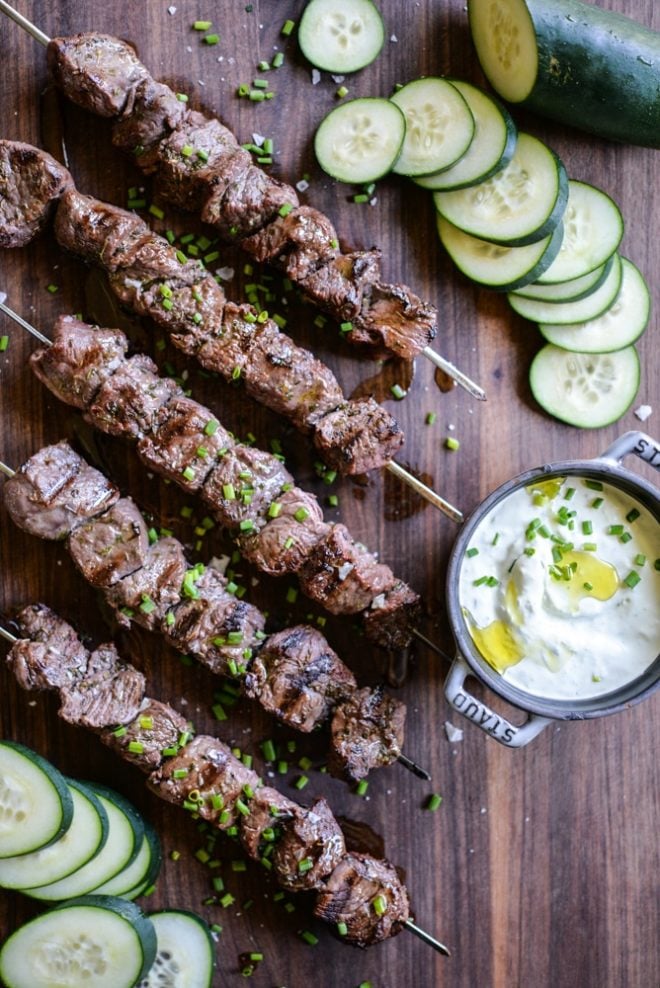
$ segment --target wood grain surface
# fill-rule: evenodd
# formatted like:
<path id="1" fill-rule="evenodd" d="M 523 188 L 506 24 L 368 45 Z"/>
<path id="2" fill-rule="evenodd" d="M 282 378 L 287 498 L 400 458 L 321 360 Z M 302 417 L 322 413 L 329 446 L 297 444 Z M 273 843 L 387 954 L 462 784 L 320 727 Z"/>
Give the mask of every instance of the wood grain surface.
<path id="1" fill-rule="evenodd" d="M 144 906 L 193 908 L 221 927 L 216 985 L 239 986 L 241 953 L 259 949 L 266 956 L 251 979 L 256 988 L 352 988 L 367 980 L 376 988 L 470 988 L 492 986 L 579 988 L 652 988 L 660 983 L 658 888 L 658 697 L 615 716 L 582 723 L 554 723 L 523 751 L 506 750 L 452 713 L 443 696 L 444 662 L 420 644 L 399 694 L 410 706 L 405 751 L 433 774 L 430 786 L 396 766 L 372 775 L 366 799 L 317 770 L 301 795 L 293 788 L 301 755 L 323 764 L 326 735 L 298 736 L 290 772 L 273 780 L 290 797 L 327 794 L 336 813 L 381 834 L 387 854 L 406 874 L 418 923 L 448 943 L 453 957 L 443 959 L 409 933 L 363 953 L 345 946 L 311 916 L 311 901 L 298 895 L 293 913 L 272 899 L 276 888 L 258 866 L 232 873 L 237 847 L 221 840 L 222 874 L 237 903 L 228 909 L 203 904 L 211 893 L 211 873 L 192 856 L 202 841 L 193 821 L 147 792 L 141 776 L 86 734 L 59 721 L 53 697 L 24 694 L 5 670 L 0 677 L 0 731 L 53 759 L 65 773 L 114 785 L 153 820 L 166 852 L 157 891 Z M 631 411 L 607 430 L 579 431 L 546 417 L 531 398 L 527 377 L 530 360 L 541 344 L 536 327 L 511 313 L 504 298 L 466 283 L 438 244 L 429 194 L 394 176 L 379 183 L 374 206 L 354 204 L 349 189 L 326 179 L 313 160 L 312 137 L 319 120 L 335 104 L 337 84 L 325 74 L 316 86 L 294 40 L 279 35 L 284 19 L 300 17 L 303 0 L 175 0 L 170 8 L 164 0 L 16 0 L 22 11 L 50 35 L 97 29 L 132 41 L 154 76 L 189 94 L 191 105 L 216 113 L 245 141 L 256 131 L 275 140 L 274 174 L 294 182 L 309 174 L 308 201 L 333 217 L 345 245 L 382 245 L 386 278 L 406 281 L 439 307 L 437 349 L 485 386 L 489 401 L 480 404 L 458 388 L 443 394 L 428 361 L 419 358 L 414 368 L 359 359 L 342 342 L 335 326 L 315 330 L 313 307 L 291 304 L 288 330 L 334 368 L 347 394 L 374 389 L 402 423 L 408 439 L 400 459 L 467 514 L 496 486 L 526 468 L 557 459 L 596 456 L 619 434 L 640 425 Z M 217 680 L 199 666 L 186 667 L 153 636 L 136 631 L 118 637 L 96 593 L 79 577 L 62 546 L 42 543 L 15 529 L 0 506 L 0 617 L 33 600 L 46 602 L 97 643 L 114 634 L 147 676 L 149 693 L 184 709 L 200 731 L 215 733 L 252 754 L 261 772 L 260 742 L 270 737 L 283 744 L 292 737 L 245 700 L 218 724 L 210 711 Z M 0 22 L 0 136 L 38 144 L 59 156 L 64 140 L 78 189 L 124 205 L 129 187 L 144 184 L 135 167 L 110 146 L 110 126 L 48 94 L 44 49 L 4 18 Z M 0 333 L 9 335 L 9 347 L 0 357 L 1 459 L 16 467 L 43 444 L 68 437 L 89 454 L 158 521 L 191 545 L 196 539 L 180 508 L 196 502 L 145 474 L 131 448 L 92 433 L 77 414 L 48 395 L 26 365 L 35 341 L 3 318 Z M 657 151 L 613 145 L 517 111 L 518 125 L 552 144 L 573 177 L 597 184 L 619 201 L 627 225 L 622 251 L 638 265 L 652 287 L 655 308 L 649 329 L 639 344 L 643 374 L 637 402 L 660 406 L 659 267 L 660 168 Z M 326 509 L 424 595 L 422 631 L 449 653 L 454 648 L 444 606 L 446 564 L 457 526 L 382 473 L 364 483 L 336 482 L 339 507 Z M 388 42 L 376 63 L 345 82 L 352 96 L 390 93 L 393 84 L 424 74 L 447 74 L 483 83 L 469 36 L 464 0 L 385 0 Z M 101 278 L 58 249 L 50 231 L 27 248 L 0 254 L 0 286 L 15 309 L 47 333 L 57 314 L 79 312 L 111 326 L 119 317 Z M 189 386 L 240 437 L 252 431 L 262 447 L 278 436 L 297 480 L 326 498 L 330 490 L 316 477 L 312 446 L 235 388 L 203 376 L 175 350 L 155 348 L 160 335 L 152 325 L 121 316 L 137 346 L 188 375 Z M 361 641 L 351 620 L 327 620 L 327 637 L 365 684 L 381 681 L 386 659 Z M 319 613 L 302 600 L 287 604 L 288 582 L 268 579 L 241 568 L 252 601 L 269 611 L 272 628 Z M 257 62 L 282 48 L 286 65 L 268 77 L 276 98 L 260 105 L 235 98 L 236 87 L 257 75 Z M 599 6 L 628 14 L 659 31 L 660 5 L 652 0 L 601 0 Z M 0 892 L 0 937 L 36 911 L 24 896 Z M 222 38 L 216 47 L 205 46 L 190 25 L 198 17 L 210 18 Z M 231 299 L 241 299 L 243 259 L 228 250 L 224 263 L 237 271 L 226 288 Z M 200 230 L 196 219 L 167 210 L 157 229 Z M 227 551 L 229 542 L 214 532 L 196 555 L 204 560 Z M 447 742 L 446 720 L 465 728 L 462 742 Z M 407 384 L 407 398 L 396 403 L 388 390 L 393 383 Z M 423 808 L 433 790 L 444 796 L 436 814 Z M 443 447 L 448 434 L 461 440 L 457 454 Z M 315 948 L 300 940 L 301 929 L 319 936 Z M 497 710 L 519 716 L 491 694 L 487 699 Z M 657 407 L 646 428 L 660 434 Z M 637 461 L 630 467 L 654 479 Z"/>

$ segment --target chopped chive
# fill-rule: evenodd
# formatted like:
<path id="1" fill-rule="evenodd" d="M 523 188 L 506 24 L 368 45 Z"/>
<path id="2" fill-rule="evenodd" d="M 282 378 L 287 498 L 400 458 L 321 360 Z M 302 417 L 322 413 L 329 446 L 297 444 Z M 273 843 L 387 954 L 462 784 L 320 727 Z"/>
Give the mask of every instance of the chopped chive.
<path id="1" fill-rule="evenodd" d="M 239 529 L 243 532 L 247 532 L 252 531 L 254 527 L 254 523 L 252 519 L 243 519 L 239 524 Z"/>
<path id="2" fill-rule="evenodd" d="M 258 63 L 258 67 L 259 71 L 263 72 L 271 70 L 270 69 L 270 63 L 266 61 L 263 60 Z"/>
<path id="3" fill-rule="evenodd" d="M 336 95 L 339 99 L 343 99 L 347 95 L 349 91 L 346 87 L 342 85 L 336 90 Z"/>
<path id="4" fill-rule="evenodd" d="M 369 785 L 368 781 L 363 779 L 363 780 L 359 781 L 356 787 L 355 791 L 358 796 L 363 797 L 367 794 L 368 786 Z"/>
<path id="5" fill-rule="evenodd" d="M 295 781 L 294 785 L 298 790 L 302 790 L 309 782 L 309 778 L 303 774 Z"/>
<path id="6" fill-rule="evenodd" d="M 479 551 L 477 547 L 470 547 L 466 552 L 466 556 L 470 558 L 471 558 L 479 554 Z"/>
<path id="7" fill-rule="evenodd" d="M 0 336 L 0 352 L 4 352 L 8 349 L 9 339 L 8 335 Z"/>
<path id="8" fill-rule="evenodd" d="M 301 523 L 306 520 L 309 516 L 309 512 L 307 508 L 301 507 L 294 512 L 294 516 L 295 520 Z"/>
<path id="9" fill-rule="evenodd" d="M 624 531 L 623 525 L 619 524 L 615 524 L 609 526 L 607 530 L 607 534 L 614 535 L 622 535 Z"/>
<path id="10" fill-rule="evenodd" d="M 602 505 L 604 503 L 604 499 L 599 497 L 594 499 L 591 505 L 591 507 L 595 509 L 599 509 Z"/>
<path id="11" fill-rule="evenodd" d="M 625 544 L 626 543 L 632 540 L 633 536 L 630 532 L 624 531 L 621 535 L 619 539 L 620 542 Z"/>
<path id="12" fill-rule="evenodd" d="M 270 762 L 274 762 L 276 759 L 276 751 L 275 746 L 272 740 L 268 739 L 267 741 L 263 742 L 261 746 L 263 754 L 265 761 Z"/>
<path id="13" fill-rule="evenodd" d="M 222 489 L 223 493 L 223 497 L 227 500 L 235 500 L 236 496 L 234 487 L 232 483 L 228 483 L 223 485 Z"/>
<path id="14" fill-rule="evenodd" d="M 234 896 L 227 892 L 219 901 L 220 906 L 224 908 L 228 908 L 230 906 L 234 904 L 235 900 Z"/>
<path id="15" fill-rule="evenodd" d="M 345 334 L 352 332 L 353 328 L 353 324 L 352 321 L 345 321 L 340 324 L 340 333 Z"/>
<path id="16" fill-rule="evenodd" d="M 488 580 L 488 576 L 483 576 L 473 581 L 473 586 L 477 586 L 475 587 L 481 586 L 486 584 Z"/>
<path id="17" fill-rule="evenodd" d="M 352 199 L 353 203 L 362 204 L 369 202 L 369 196 L 364 193 L 360 193 L 353 196 Z"/>
<path id="18" fill-rule="evenodd" d="M 290 36 L 293 31 L 295 27 L 295 21 L 289 19 L 286 20 L 281 29 L 281 34 L 286 37 Z"/>
<path id="19" fill-rule="evenodd" d="M 628 575 L 623 581 L 625 585 L 632 589 L 641 581 L 640 575 L 635 571 L 631 571 Z"/>
<path id="20" fill-rule="evenodd" d="M 381 916 L 385 914 L 387 910 L 387 901 L 383 895 L 377 895 L 372 902 L 372 906 L 375 913 L 379 916 Z"/>
<path id="21" fill-rule="evenodd" d="M 114 737 L 119 738 L 124 736 L 127 732 L 127 728 L 125 726 L 121 726 L 114 729 L 112 733 Z"/>
<path id="22" fill-rule="evenodd" d="M 287 603 L 295 603 L 297 599 L 298 593 L 297 589 L 294 587 L 288 587 L 286 595 L 286 599 Z"/>
<path id="23" fill-rule="evenodd" d="M 47 291 L 52 294 L 54 294 L 58 292 L 60 287 L 52 283 L 47 286 Z"/>
<path id="24" fill-rule="evenodd" d="M 203 40 L 207 45 L 212 46 L 216 45 L 219 41 L 220 37 L 217 33 L 213 33 L 205 36 Z"/>
<path id="25" fill-rule="evenodd" d="M 447 437 L 445 441 L 445 445 L 448 450 L 453 451 L 457 451 L 460 447 L 460 441 L 453 437 Z"/>
<path id="26" fill-rule="evenodd" d="M 337 931 L 338 935 L 343 936 L 347 936 L 348 929 L 346 923 L 342 921 L 337 923 Z"/>
<path id="27" fill-rule="evenodd" d="M 589 592 L 593 591 L 593 585 L 588 581 L 583 583 L 583 589 L 585 589 L 585 591 Z"/>
<path id="28" fill-rule="evenodd" d="M 442 796 L 436 793 L 433 793 L 428 800 L 425 808 L 430 811 L 434 812 L 438 809 L 442 802 Z"/>
<path id="29" fill-rule="evenodd" d="M 634 558 L 634 563 L 640 567 L 645 565 L 646 561 L 646 556 L 642 554 L 637 554 Z"/>
<path id="30" fill-rule="evenodd" d="M 592 534 L 593 530 L 593 526 L 591 520 L 587 520 L 582 522 L 582 531 L 584 535 L 588 535 Z"/>
<path id="31" fill-rule="evenodd" d="M 626 516 L 626 520 L 630 523 L 632 523 L 637 520 L 640 516 L 640 511 L 634 507 Z"/>
<path id="32" fill-rule="evenodd" d="M 315 935 L 308 931 L 305 930 L 300 933 L 301 938 L 308 944 L 314 946 L 318 944 L 318 939 Z M 292 23 L 291 21 L 286 23 Z"/>
<path id="33" fill-rule="evenodd" d="M 188 482 L 192 482 L 194 480 L 195 476 L 194 470 L 189 466 L 182 471 L 183 476 Z"/>
<path id="34" fill-rule="evenodd" d="M 199 31 L 207 31 L 212 25 L 212 21 L 204 20 L 197 20 L 192 25 L 194 30 Z"/>
<path id="35" fill-rule="evenodd" d="M 277 766 L 278 774 L 285 775 L 288 771 L 288 762 L 284 760 L 279 760 Z"/>
<path id="36" fill-rule="evenodd" d="M 314 867 L 314 861 L 310 858 L 305 858 L 298 862 L 298 870 L 300 873 L 304 873 L 310 870 Z"/>
<path id="37" fill-rule="evenodd" d="M 585 482 L 585 486 L 589 489 L 597 491 L 603 491 L 603 486 L 602 482 L 594 480 L 587 479 Z"/>
<path id="38" fill-rule="evenodd" d="M 564 499 L 567 500 L 571 500 L 575 494 L 576 490 L 577 489 L 570 487 L 572 488 L 567 488 L 567 489 L 564 495 Z"/>
<path id="39" fill-rule="evenodd" d="M 401 400 L 406 396 L 407 392 L 398 383 L 393 385 L 392 385 L 390 389 L 391 393 L 396 400 Z"/>
<path id="40" fill-rule="evenodd" d="M 252 101 L 263 101 L 266 99 L 266 95 L 263 90 L 256 90 L 254 89 L 249 92 L 248 98 Z"/>
<path id="41" fill-rule="evenodd" d="M 433 425 L 437 418 L 437 414 L 433 412 L 428 412 L 425 418 L 425 424 L 429 425 Z"/>
<path id="42" fill-rule="evenodd" d="M 597 551 L 597 545 L 598 544 L 589 542 L 590 543 L 584 543 L 582 547 L 584 551 L 588 551 L 593 552 Z"/>
<path id="43" fill-rule="evenodd" d="M 268 81 L 264 79 L 257 79 L 259 78 L 253 80 L 252 84 L 253 88 L 258 89 L 267 89 L 269 85 Z"/>
<path id="44" fill-rule="evenodd" d="M 284 62 L 284 54 L 281 52 L 277 52 L 274 56 L 272 62 L 272 67 L 276 69 L 281 67 Z"/>

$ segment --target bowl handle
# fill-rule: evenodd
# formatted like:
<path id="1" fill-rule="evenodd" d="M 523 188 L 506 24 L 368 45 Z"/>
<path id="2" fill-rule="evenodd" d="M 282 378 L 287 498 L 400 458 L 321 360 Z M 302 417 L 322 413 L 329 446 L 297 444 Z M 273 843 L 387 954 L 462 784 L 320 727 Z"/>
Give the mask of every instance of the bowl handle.
<path id="1" fill-rule="evenodd" d="M 618 438 L 598 459 L 612 461 L 619 464 L 626 455 L 633 453 L 660 472 L 660 445 L 648 435 L 640 431 L 628 431 Z"/>
<path id="2" fill-rule="evenodd" d="M 464 683 L 471 670 L 464 658 L 459 653 L 454 660 L 444 685 L 445 697 L 454 709 L 502 744 L 511 748 L 518 748 L 525 745 L 534 738 L 550 723 L 550 719 L 532 713 L 521 726 L 515 726 L 464 689 Z"/>

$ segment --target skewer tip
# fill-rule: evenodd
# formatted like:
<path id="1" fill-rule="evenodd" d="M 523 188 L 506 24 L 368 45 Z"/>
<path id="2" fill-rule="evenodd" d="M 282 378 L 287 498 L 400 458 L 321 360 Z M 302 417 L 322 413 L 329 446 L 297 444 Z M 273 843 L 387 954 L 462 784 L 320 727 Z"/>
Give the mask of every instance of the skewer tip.
<path id="1" fill-rule="evenodd" d="M 431 781 L 431 775 L 424 769 L 411 759 L 402 753 L 398 757 L 398 762 L 402 764 L 407 769 L 417 777 L 425 781 Z"/>
<path id="2" fill-rule="evenodd" d="M 411 932 L 428 945 L 433 947 L 436 951 L 448 957 L 451 956 L 450 950 L 442 943 L 425 931 L 416 925 L 413 921 L 409 919 L 404 924 L 405 928 Z"/>

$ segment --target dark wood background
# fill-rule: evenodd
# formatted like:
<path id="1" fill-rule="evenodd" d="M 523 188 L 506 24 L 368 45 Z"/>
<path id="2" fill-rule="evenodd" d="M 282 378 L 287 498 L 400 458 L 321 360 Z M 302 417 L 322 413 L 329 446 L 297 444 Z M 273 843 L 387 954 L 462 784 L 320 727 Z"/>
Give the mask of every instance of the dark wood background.
<path id="1" fill-rule="evenodd" d="M 310 903 L 300 896 L 290 915 L 271 899 L 275 888 L 257 867 L 233 876 L 229 863 L 237 851 L 225 846 L 223 875 L 238 904 L 229 910 L 204 906 L 211 875 L 192 855 L 201 842 L 192 822 L 148 793 L 138 772 L 120 763 L 94 740 L 59 722 L 53 698 L 27 696 L 4 672 L 0 688 L 1 734 L 31 744 L 70 774 L 111 784 L 133 799 L 157 827 L 166 850 L 162 874 L 150 907 L 178 906 L 196 910 L 224 927 L 218 946 L 217 985 L 239 986 L 239 954 L 256 948 L 266 955 L 253 980 L 254 986 L 356 986 L 365 979 L 378 988 L 557 985 L 561 988 L 649 988 L 660 983 L 658 940 L 658 698 L 609 719 L 551 726 L 524 751 L 506 751 L 469 724 L 461 743 L 448 744 L 443 724 L 460 722 L 443 699 L 445 664 L 420 645 L 401 695 L 410 706 L 406 751 L 433 772 L 430 786 L 396 766 L 372 776 L 366 800 L 317 771 L 302 797 L 326 792 L 338 814 L 376 829 L 389 855 L 406 873 L 418 922 L 450 945 L 452 959 L 443 959 L 408 933 L 365 953 L 349 949 L 311 918 Z M 192 104 L 218 113 L 244 141 L 255 131 L 275 140 L 274 173 L 294 182 L 309 172 L 308 201 L 330 213 L 347 245 L 383 245 L 385 276 L 406 281 L 439 305 L 438 348 L 485 386 L 489 402 L 480 404 L 458 389 L 442 394 L 427 360 L 418 359 L 405 401 L 394 403 L 388 388 L 410 380 L 411 368 L 360 361 L 341 342 L 335 329 L 314 330 L 311 307 L 296 308 L 288 328 L 332 365 L 348 393 L 369 386 L 387 400 L 408 434 L 403 460 L 467 513 L 494 487 L 527 467 L 562 458 L 597 455 L 620 433 L 639 424 L 630 410 L 618 425 L 593 432 L 574 430 L 543 415 L 530 396 L 526 372 L 541 339 L 533 326 L 512 314 L 503 298 L 470 285 L 452 268 L 437 242 L 431 198 L 396 176 L 379 183 L 375 207 L 353 204 L 348 189 L 326 179 L 315 164 L 311 148 L 315 126 L 334 103 L 336 86 L 326 74 L 316 87 L 294 41 L 279 36 L 284 19 L 300 17 L 302 0 L 259 2 L 174 0 L 175 13 L 162 1 L 20 0 L 20 8 L 50 35 L 97 29 L 132 40 L 154 75 L 189 93 Z M 139 175 L 110 145 L 109 125 L 43 94 L 47 81 L 44 50 L 13 24 L 0 20 L 0 136 L 39 144 L 57 155 L 64 137 L 78 188 L 122 205 Z M 2 321 L 11 343 L 0 359 L 1 457 L 16 467 L 43 444 L 68 436 L 90 452 L 145 509 L 189 543 L 193 533 L 179 513 L 187 499 L 143 473 L 132 450 L 106 438 L 95 439 L 75 412 L 59 405 L 33 377 L 25 362 L 35 343 L 17 327 Z M 660 182 L 657 151 L 611 145 L 517 111 L 517 123 L 552 144 L 573 176 L 599 185 L 618 200 L 627 224 L 622 250 L 640 267 L 654 291 L 655 313 L 639 348 L 644 365 L 638 404 L 659 405 L 658 291 Z M 329 510 L 425 596 L 422 630 L 447 651 L 453 647 L 444 609 L 444 578 L 456 526 L 382 474 L 362 485 L 338 482 L 339 508 Z M 393 84 L 423 74 L 450 74 L 479 83 L 482 77 L 470 43 L 463 0 L 382 3 L 390 39 L 375 64 L 346 82 L 352 96 L 389 93 Z M 61 546 L 39 543 L 16 530 L 0 510 L 0 616 L 29 601 L 43 600 L 97 641 L 113 633 L 98 597 L 79 577 Z M 2 254 L 0 284 L 17 310 L 46 332 L 59 313 L 80 312 L 111 325 L 118 317 L 98 277 L 60 251 L 49 233 L 27 248 Z M 201 730 L 215 732 L 252 753 L 260 768 L 259 741 L 291 737 L 246 702 L 232 710 L 229 721 L 216 725 L 209 709 L 214 679 L 199 667 L 185 668 L 156 638 L 135 631 L 122 644 L 145 671 L 152 694 L 183 707 Z M 279 435 L 298 480 L 327 496 L 314 474 L 312 448 L 233 388 L 204 378 L 190 364 L 192 391 L 241 436 L 252 430 L 261 446 Z M 327 621 L 328 638 L 366 683 L 380 680 L 384 661 L 357 639 L 350 621 Z M 269 581 L 244 569 L 252 600 L 270 611 L 273 623 L 304 618 L 310 608 L 284 600 L 288 582 Z M 269 76 L 276 99 L 256 105 L 234 97 L 236 86 L 257 76 L 257 64 L 277 47 L 286 53 L 286 66 Z M 660 7 L 651 0 L 601 0 L 600 6 L 627 13 L 660 30 Z M 0 933 L 3 937 L 34 910 L 20 895 L 1 893 Z M 175 351 L 155 352 L 152 327 L 127 320 L 137 344 L 183 371 L 186 362 Z M 197 17 L 212 19 L 222 41 L 207 48 L 190 26 Z M 322 762 L 325 737 L 299 738 L 297 752 Z M 193 218 L 168 211 L 159 228 L 199 229 Z M 237 267 L 228 296 L 240 299 L 242 260 L 228 253 L 226 263 Z M 206 542 L 200 558 L 227 550 L 219 533 Z M 422 809 L 431 790 L 444 795 L 435 815 Z M 307 946 L 296 933 L 306 928 L 319 935 L 318 947 Z M 461 440 L 460 452 L 450 454 L 442 444 L 449 433 Z M 275 781 L 291 797 L 296 771 Z M 646 428 L 658 435 L 657 407 Z M 424 425 L 429 410 L 438 413 L 434 426 Z"/>

